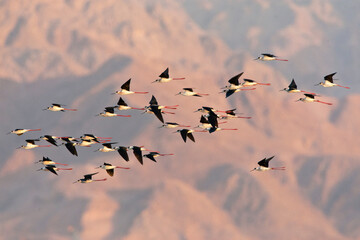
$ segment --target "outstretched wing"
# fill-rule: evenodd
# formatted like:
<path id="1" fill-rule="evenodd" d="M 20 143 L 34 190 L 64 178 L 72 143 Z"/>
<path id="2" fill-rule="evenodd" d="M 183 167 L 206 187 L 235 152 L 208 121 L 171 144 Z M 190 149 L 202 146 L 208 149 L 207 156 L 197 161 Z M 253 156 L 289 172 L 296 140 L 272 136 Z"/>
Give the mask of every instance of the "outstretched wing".
<path id="1" fill-rule="evenodd" d="M 169 78 L 169 68 L 168 68 L 158 76 L 161 78 Z"/>
<path id="2" fill-rule="evenodd" d="M 122 146 L 121 145 L 118 149 L 118 153 L 119 153 L 121 157 L 124 157 L 122 158 L 126 161 L 129 161 L 129 157 L 127 152 L 127 148 Z"/>
<path id="3" fill-rule="evenodd" d="M 297 88 L 297 86 L 293 78 L 289 86 L 290 91 L 291 90 L 296 90 Z"/>
<path id="4" fill-rule="evenodd" d="M 333 83 L 333 76 L 338 72 L 334 72 L 334 73 L 327 75 L 324 77 L 324 80 L 328 81 L 332 83 Z"/>
<path id="5" fill-rule="evenodd" d="M 124 83 L 121 87 L 121 89 L 125 90 L 130 91 L 130 87 L 131 77 L 129 80 Z"/>
<path id="6" fill-rule="evenodd" d="M 244 72 L 240 72 L 242 73 L 236 75 L 229 80 L 228 81 L 229 83 L 235 85 L 239 85 L 239 79 L 242 75 Z"/>

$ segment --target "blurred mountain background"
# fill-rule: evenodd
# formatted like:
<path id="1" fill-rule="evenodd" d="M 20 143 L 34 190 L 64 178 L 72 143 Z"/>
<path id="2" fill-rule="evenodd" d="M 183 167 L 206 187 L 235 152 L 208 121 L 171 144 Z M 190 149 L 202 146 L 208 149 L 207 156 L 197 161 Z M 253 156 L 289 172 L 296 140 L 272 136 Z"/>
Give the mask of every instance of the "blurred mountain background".
<path id="1" fill-rule="evenodd" d="M 359 146 L 360 84 L 357 78 L 360 35 L 360 2 L 327 0 L 241 0 L 140 0 L 136 1 L 96 0 L 66 0 L 60 1 L 38 0 L 1 0 L 0 5 L 0 105 L 1 116 L 0 135 L 1 142 L 0 175 L 0 239 L 176 239 L 360 239 Z M 161 105 L 180 105 L 175 115 L 165 115 L 164 120 L 197 126 L 201 114 L 193 112 L 204 105 L 224 110 L 235 108 L 252 120 L 234 119 L 223 125 L 239 131 L 194 134 L 196 143 L 182 141 L 181 137 L 170 129 L 159 129 L 160 123 L 154 116 L 136 111 L 126 111 L 132 118 L 110 118 L 94 117 L 106 106 L 116 105 L 119 95 L 110 95 L 131 77 L 131 89 L 135 91 L 150 91 L 145 95 L 132 95 L 123 97 L 130 106 L 144 107 L 153 93 Z M 130 162 L 124 162 L 117 153 L 92 152 L 100 146 L 78 147 L 79 157 L 72 156 L 63 146 L 30 150 L 16 149 L 28 139 L 48 135 L 79 137 L 85 133 L 111 138 L 120 145 L 143 145 L 150 149 L 176 155 L 158 158 L 158 163 L 146 160 L 142 167 L 130 152 Z M 236 93 L 227 99 L 218 93 L 231 77 L 243 71 L 243 77 L 272 84 L 252 91 Z M 131 167 L 130 171 L 117 169 L 113 178 L 101 170 L 97 177 L 108 177 L 108 181 L 88 184 L 71 184 L 85 174 L 92 173 L 104 162 Z M 288 86 L 293 77 L 299 88 L 320 94 L 323 101 L 333 102 L 333 106 L 295 102 L 302 94 L 289 94 L 278 91 Z M 45 156 L 68 165 L 74 170 L 59 172 L 59 176 L 46 172 L 35 172 L 40 167 L 32 163 Z M 286 166 L 287 171 L 249 172 L 262 158 L 273 156 L 272 166 Z M 331 72 L 336 72 L 339 83 L 352 89 L 314 87 Z M 170 67 L 170 76 L 187 77 L 185 81 L 176 81 L 165 84 L 151 84 L 166 67 Z M 261 62 L 252 60 L 264 52 L 268 52 L 290 60 L 286 62 Z M 175 96 L 184 87 L 190 87 L 211 95 L 201 98 Z M 60 103 L 79 110 L 65 113 L 41 111 L 53 103 Z M 42 132 L 30 132 L 20 136 L 5 134 L 16 128 L 41 128 Z"/>

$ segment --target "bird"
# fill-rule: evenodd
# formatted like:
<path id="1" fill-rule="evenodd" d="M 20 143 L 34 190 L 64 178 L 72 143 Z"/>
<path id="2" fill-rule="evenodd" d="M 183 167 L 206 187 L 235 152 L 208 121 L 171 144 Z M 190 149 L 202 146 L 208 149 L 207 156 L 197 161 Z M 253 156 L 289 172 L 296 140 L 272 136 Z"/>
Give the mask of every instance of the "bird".
<path id="1" fill-rule="evenodd" d="M 45 171 L 49 171 L 55 174 L 55 175 L 59 175 L 57 173 L 57 171 L 64 170 L 72 170 L 72 168 L 59 168 L 54 165 L 47 165 L 37 170 L 38 171 L 42 170 Z"/>
<path id="2" fill-rule="evenodd" d="M 41 129 L 17 129 L 13 130 L 7 133 L 7 134 L 11 134 L 12 133 L 17 135 L 20 136 L 27 132 L 32 131 L 41 131 Z"/>
<path id="3" fill-rule="evenodd" d="M 166 156 L 175 155 L 173 154 L 161 154 L 158 152 L 150 152 L 147 154 L 143 155 L 143 157 L 149 158 L 151 160 L 155 162 L 157 162 L 155 158 L 159 156 Z"/>
<path id="4" fill-rule="evenodd" d="M 209 121 L 205 116 L 206 115 L 201 115 L 200 122 L 201 123 L 194 128 L 200 128 L 205 129 L 213 127 L 211 123 Z M 222 123 L 227 123 L 225 122 L 218 123 L 216 118 L 211 121 L 213 121 L 213 125 L 215 126 Z"/>
<path id="5" fill-rule="evenodd" d="M 113 149 L 112 144 L 116 144 L 118 142 L 113 142 L 109 143 L 102 143 L 103 147 L 96 150 L 94 151 L 107 152 L 116 151 L 117 149 L 118 148 L 114 148 Z"/>
<path id="6" fill-rule="evenodd" d="M 157 79 L 151 83 L 159 82 L 160 83 L 165 83 L 169 82 L 173 80 L 182 80 L 186 79 L 184 77 L 178 78 L 170 78 L 169 73 L 169 68 L 165 68 L 167 69 L 159 75 L 159 79 Z"/>
<path id="7" fill-rule="evenodd" d="M 239 79 L 243 74 L 245 72 L 241 72 L 230 79 L 227 81 L 231 84 L 222 88 L 223 89 L 229 89 L 234 90 L 242 87 L 241 86 L 239 83 Z"/>
<path id="8" fill-rule="evenodd" d="M 116 107 L 117 106 L 113 106 L 111 107 L 105 107 L 105 108 L 104 112 L 98 114 L 97 116 L 110 117 L 118 116 L 121 117 L 131 117 L 131 115 L 124 115 L 116 114 L 114 111 L 114 110 Z"/>
<path id="9" fill-rule="evenodd" d="M 97 173 L 93 173 L 84 175 L 84 178 L 78 180 L 72 183 L 90 183 L 96 181 L 105 181 L 108 179 L 106 178 L 94 180 L 93 181 L 92 176 L 97 174 L 100 172 L 95 172 Z"/>
<path id="10" fill-rule="evenodd" d="M 181 91 L 175 95 L 191 96 L 193 96 L 200 97 L 209 95 L 210 94 L 198 93 L 193 91 L 193 88 L 183 88 L 183 91 Z"/>
<path id="11" fill-rule="evenodd" d="M 300 98 L 296 101 L 309 102 L 316 102 L 325 104 L 329 105 L 333 105 L 332 103 L 320 101 L 321 100 L 316 100 L 315 97 L 317 95 L 309 94 L 304 94 L 305 96 L 305 98 Z"/>
<path id="12" fill-rule="evenodd" d="M 68 111 L 77 111 L 77 109 L 70 109 L 62 107 L 67 105 L 65 105 L 54 103 L 51 104 L 53 105 L 47 108 L 42 110 L 48 110 L 56 112 L 61 111 L 63 112 Z"/>
<path id="13" fill-rule="evenodd" d="M 183 125 L 173 122 L 166 122 L 161 126 L 158 128 L 164 128 L 162 127 L 169 128 L 184 127 L 191 127 L 187 125 Z"/>
<path id="14" fill-rule="evenodd" d="M 128 148 L 129 150 L 133 150 L 133 153 L 137 159 L 140 163 L 141 164 L 143 165 L 143 160 L 142 151 L 152 151 L 147 149 L 142 146 L 138 147 L 140 146 L 129 146 Z"/>
<path id="15" fill-rule="evenodd" d="M 149 106 L 145 106 L 145 108 L 150 108 L 150 106 L 158 106 L 160 110 L 161 109 L 165 108 L 168 109 L 178 109 L 176 108 L 180 105 L 165 106 L 159 105 L 154 95 L 152 95 L 152 97 L 150 101 L 149 102 Z"/>
<path id="16" fill-rule="evenodd" d="M 96 168 L 100 168 L 105 169 L 108 174 L 112 177 L 114 174 L 114 170 L 115 168 L 126 169 L 131 169 L 127 167 L 125 167 L 115 166 L 108 163 L 103 162 L 105 163 Z"/>
<path id="17" fill-rule="evenodd" d="M 273 159 L 276 156 L 273 156 L 269 158 L 265 158 L 258 162 L 258 164 L 259 166 L 251 170 L 250 172 L 253 171 L 260 171 L 277 170 L 285 170 L 285 167 L 281 167 L 271 168 L 269 166 L 269 161 Z"/>
<path id="18" fill-rule="evenodd" d="M 81 139 L 81 141 L 76 145 L 84 147 L 89 147 L 94 144 L 99 143 L 100 143 L 99 141 L 95 141 L 94 139 L 90 140 L 85 139 Z M 106 141 L 110 141 L 111 140 L 107 140 L 103 141 L 102 140 L 101 143 L 105 143 Z"/>
<path id="19" fill-rule="evenodd" d="M 289 93 L 296 93 L 301 92 L 315 95 L 317 94 L 313 93 L 297 89 L 297 86 L 294 79 L 293 78 L 291 82 L 288 87 L 289 88 L 285 88 L 279 91 L 285 91 Z"/>
<path id="20" fill-rule="evenodd" d="M 56 137 L 57 138 L 59 137 L 48 135 L 43 135 L 45 136 L 40 136 L 41 139 L 45 140 L 55 146 L 58 146 L 56 141 Z"/>
<path id="21" fill-rule="evenodd" d="M 186 141 L 188 137 L 191 141 L 195 142 L 195 139 L 192 133 L 195 132 L 205 132 L 204 130 L 200 130 L 184 129 L 178 129 L 175 133 L 179 132 L 184 142 L 186 142 Z"/>
<path id="22" fill-rule="evenodd" d="M 126 102 L 120 97 L 119 101 L 118 99 L 117 108 L 119 110 L 126 110 L 133 109 L 140 110 L 144 110 L 144 108 L 137 108 L 128 106 Z"/>
<path id="23" fill-rule="evenodd" d="M 57 164 L 60 165 L 67 166 L 68 164 L 59 163 L 55 162 L 49 158 L 47 157 L 42 157 L 44 158 L 35 162 L 36 163 L 42 163 L 44 165 L 53 165 Z"/>
<path id="24" fill-rule="evenodd" d="M 78 156 L 77 149 L 76 151 L 75 145 L 78 145 L 78 142 L 71 142 L 77 139 L 70 137 L 61 137 L 59 138 L 65 142 L 66 143 L 63 143 L 68 150 L 72 155 Z"/>
<path id="25" fill-rule="evenodd" d="M 121 87 L 121 90 L 117 91 L 111 94 L 125 95 L 134 94 L 146 94 L 149 92 L 138 92 L 130 91 L 130 87 L 131 77 L 129 80 L 124 83 Z"/>
<path id="26" fill-rule="evenodd" d="M 92 140 L 96 142 L 100 143 L 100 141 L 112 139 L 112 137 L 98 137 L 92 134 L 84 134 L 84 135 L 80 137 L 80 139 L 85 140 Z"/>
<path id="27" fill-rule="evenodd" d="M 25 145 L 21 145 L 23 146 L 18 147 L 18 149 L 21 148 L 26 149 L 26 150 L 35 148 L 40 147 L 51 147 L 51 145 L 39 145 L 35 144 L 35 141 L 41 141 L 38 139 L 26 139 L 25 141 L 28 143 Z"/>
<path id="28" fill-rule="evenodd" d="M 259 83 L 253 80 L 249 79 L 244 79 L 244 82 L 241 83 L 241 86 L 246 87 L 254 86 L 259 85 L 268 85 L 268 86 L 272 84 L 268 83 Z"/>
<path id="29" fill-rule="evenodd" d="M 221 93 L 224 92 L 225 92 L 225 97 L 227 98 L 233 94 L 240 91 L 254 90 L 257 88 L 239 88 L 235 89 L 226 89 L 221 92 Z"/>
<path id="30" fill-rule="evenodd" d="M 245 117 L 236 115 L 235 110 L 237 109 L 235 108 L 236 109 L 226 110 L 225 113 L 227 115 L 222 115 L 221 114 L 220 119 L 225 119 L 238 118 L 251 119 L 251 117 Z"/>
<path id="31" fill-rule="evenodd" d="M 326 81 L 322 82 L 321 82 L 315 85 L 315 86 L 320 85 L 322 85 L 324 87 L 331 87 L 336 86 L 348 89 L 350 89 L 350 87 L 343 86 L 335 83 L 332 81 L 334 80 L 333 77 L 337 72 L 335 72 L 331 74 L 325 76 L 324 79 Z"/>
<path id="32" fill-rule="evenodd" d="M 260 54 L 263 55 L 253 60 L 271 61 L 273 60 L 282 61 L 289 61 L 285 59 L 280 59 L 276 56 L 272 54 L 264 53 Z"/>

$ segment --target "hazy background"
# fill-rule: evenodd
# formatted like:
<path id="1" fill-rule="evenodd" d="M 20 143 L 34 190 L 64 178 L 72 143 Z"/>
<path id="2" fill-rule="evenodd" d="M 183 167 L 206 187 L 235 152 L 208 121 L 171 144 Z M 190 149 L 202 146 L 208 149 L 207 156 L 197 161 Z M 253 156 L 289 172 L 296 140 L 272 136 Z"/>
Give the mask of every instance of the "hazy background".
<path id="1" fill-rule="evenodd" d="M 360 239 L 360 175 L 359 150 L 360 84 L 358 79 L 360 30 L 359 1 L 311 0 L 306 1 L 276 0 L 223 0 L 152 0 L 125 1 L 109 0 L 58 0 L 2 0 L 0 4 L 0 140 L 0 239 L 176 239 Z M 94 117 L 106 106 L 115 105 L 118 95 L 110 95 L 131 77 L 133 91 L 148 91 L 152 94 L 124 96 L 125 101 L 131 106 L 144 107 L 154 93 L 161 105 L 181 105 L 174 115 L 164 115 L 165 120 L 196 126 L 201 115 L 193 111 L 202 106 L 210 106 L 219 109 L 237 108 L 237 112 L 252 116 L 251 120 L 238 119 L 230 120 L 223 127 L 238 128 L 237 132 L 195 133 L 196 143 L 185 142 L 170 129 L 159 129 L 160 123 L 154 116 L 133 110 L 126 112 L 132 118 L 108 118 Z M 44 134 L 78 137 L 85 133 L 112 138 L 120 145 L 140 145 L 176 156 L 158 157 L 158 164 L 145 159 L 144 166 L 140 165 L 130 152 L 130 162 L 123 161 L 117 153 L 92 152 L 101 146 L 78 147 L 79 157 L 72 156 L 64 147 L 27 150 L 15 150 L 29 138 L 36 138 Z M 227 99 L 218 93 L 230 77 L 243 71 L 244 77 L 271 84 L 252 91 L 237 93 Z M 97 171 L 95 167 L 104 162 L 130 167 L 131 171 L 117 169 L 112 179 L 102 169 L 96 178 L 108 177 L 108 181 L 88 184 L 71 184 L 83 175 Z M 293 77 L 299 88 L 319 93 L 322 99 L 335 105 L 294 103 L 302 95 L 278 92 L 288 85 Z M 59 177 L 47 172 L 39 172 L 33 162 L 44 156 L 69 165 L 74 170 L 59 172 Z M 279 172 L 249 173 L 260 159 L 276 155 L 271 166 L 286 166 L 287 170 Z M 313 86 L 334 71 L 341 85 L 351 86 L 351 90 Z M 187 77 L 185 81 L 171 82 L 167 84 L 151 84 L 166 67 L 170 67 L 170 76 Z M 174 96 L 183 87 L 192 87 L 211 96 L 200 98 Z M 252 60 L 264 52 L 274 53 L 290 62 L 260 62 Z M 41 110 L 52 103 L 60 103 L 79 110 L 75 112 L 50 112 Z M 16 128 L 42 128 L 42 132 L 32 132 L 19 136 L 5 134 Z"/>

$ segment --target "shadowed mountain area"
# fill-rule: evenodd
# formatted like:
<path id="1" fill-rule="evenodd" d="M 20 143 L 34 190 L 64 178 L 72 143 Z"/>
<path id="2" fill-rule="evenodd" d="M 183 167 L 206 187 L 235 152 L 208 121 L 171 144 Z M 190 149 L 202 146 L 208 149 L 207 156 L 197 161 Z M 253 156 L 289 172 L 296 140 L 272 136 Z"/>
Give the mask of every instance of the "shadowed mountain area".
<path id="1" fill-rule="evenodd" d="M 0 239 L 173 239 L 177 240 L 200 239 L 358 239 L 360 235 L 358 176 L 360 151 L 358 145 L 360 109 L 360 86 L 356 78 L 359 62 L 358 3 L 319 0 L 297 1 L 272 1 L 158 0 L 122 1 L 108 0 L 96 1 L 84 0 L 70 1 L 20 0 L 16 1 L 0 1 L 0 46 L 0 107 L 1 115 L 0 136 Z M 176 128 L 166 129 L 156 117 L 141 110 L 115 111 L 132 117 L 107 117 L 97 116 L 105 107 L 116 106 L 120 96 L 130 107 L 143 108 L 148 105 L 153 94 L 160 105 L 169 106 L 180 105 L 175 109 L 164 108 L 164 122 L 176 122 L 198 130 L 201 113 L 195 111 L 205 105 L 220 110 L 236 109 L 237 115 L 252 119 L 221 119 L 218 127 L 235 131 L 194 132 L 195 143 L 189 139 L 185 144 Z M 106 138 L 116 146 L 142 146 L 149 150 L 172 155 L 156 157 L 156 162 L 144 157 L 143 166 L 128 149 L 129 161 L 125 161 L 118 152 L 99 152 L 100 144 L 84 147 L 76 145 L 78 156 L 72 155 L 58 139 L 58 146 L 30 149 L 18 149 L 28 139 L 36 139 L 44 135 L 79 138 L 84 133 Z M 255 86 L 255 90 L 237 92 L 226 99 L 222 89 L 230 78 L 242 72 L 242 76 L 271 86 Z M 289 85 L 293 77 L 301 90 L 318 93 L 317 99 L 334 104 L 296 102 L 303 94 L 280 91 Z M 34 163 L 46 156 L 73 170 L 58 170 L 58 176 L 48 171 L 37 171 L 43 165 Z M 250 172 L 261 159 L 272 156 L 270 167 L 286 167 L 285 171 Z M 314 86 L 326 75 L 337 71 L 335 82 L 351 88 Z M 113 95 L 130 78 L 130 90 L 148 94 Z M 290 61 L 254 61 L 261 54 L 268 52 Z M 167 67 L 171 78 L 186 78 L 165 83 L 153 83 Z M 97 167 L 104 163 L 131 168 L 114 170 L 114 177 Z M 95 173 L 93 180 L 108 180 L 85 184 L 73 183 L 88 173 Z M 195 97 L 176 95 L 184 87 L 209 96 Z M 55 103 L 77 111 L 54 112 L 42 110 Z M 41 129 L 18 136 L 8 133 L 16 128 Z M 39 144 L 49 144 L 42 139 Z"/>

